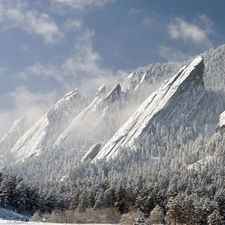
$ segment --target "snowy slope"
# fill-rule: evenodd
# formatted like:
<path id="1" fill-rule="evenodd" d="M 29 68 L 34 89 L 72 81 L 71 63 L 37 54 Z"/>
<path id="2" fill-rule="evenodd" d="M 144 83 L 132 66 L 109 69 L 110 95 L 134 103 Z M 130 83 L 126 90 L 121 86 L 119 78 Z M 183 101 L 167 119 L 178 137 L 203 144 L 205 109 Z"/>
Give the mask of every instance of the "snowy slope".
<path id="1" fill-rule="evenodd" d="M 0 207 L 0 224 L 3 224 L 4 222 L 6 223 L 10 223 L 16 221 L 24 221 L 25 217 L 24 215 L 20 214 L 9 209 L 4 208 Z"/>
<path id="2" fill-rule="evenodd" d="M 71 224 L 65 223 L 51 223 L 35 222 L 30 221 L 32 222 L 25 222 L 27 223 L 19 221 L 4 220 L 0 220 L 0 224 L 9 224 L 24 225 L 26 224 L 31 225 L 44 225 L 42 224 L 47 225 L 74 225 L 70 223 Z M 99 225 L 97 224 L 86 224 L 89 225 Z M 110 224 L 100 224 L 103 225 L 112 225 Z"/>
<path id="3" fill-rule="evenodd" d="M 52 108 L 42 117 L 29 129 L 26 132 L 15 144 L 11 150 L 16 155 L 19 160 L 24 160 L 29 157 L 35 155 L 40 154 L 44 148 L 52 145 L 58 137 L 59 135 L 65 128 L 69 123 L 72 117 L 78 113 L 82 107 L 82 99 L 77 90 L 75 90 L 65 95 L 61 100 L 56 103 L 54 107 Z"/>
<path id="4" fill-rule="evenodd" d="M 117 154 L 121 148 L 133 148 L 137 139 L 141 139 L 150 132 L 155 122 L 166 123 L 170 123 L 179 119 L 179 124 L 186 120 L 194 119 L 198 113 L 198 106 L 202 104 L 204 97 L 204 86 L 203 79 L 204 65 L 203 58 L 199 56 L 187 67 L 183 67 L 179 72 L 161 87 L 158 91 L 153 93 L 138 109 L 108 142 L 101 150 L 94 160 L 100 160 L 105 158 L 109 159 Z"/>
<path id="5" fill-rule="evenodd" d="M 12 125 L 9 131 L 4 135 L 0 141 L 0 148 L 1 150 L 6 149 L 10 150 L 17 141 L 27 130 L 28 129 L 35 123 L 34 118 L 23 117 L 15 121 Z"/>
<path id="6" fill-rule="evenodd" d="M 96 94 L 94 99 L 88 107 L 87 107 L 74 118 L 72 122 L 64 132 L 60 136 L 55 143 L 55 146 L 63 148 L 65 146 L 70 149 L 79 144 L 84 145 L 85 141 L 90 143 L 94 140 L 99 139 L 103 140 L 106 133 L 102 130 L 104 130 L 103 123 L 107 127 L 107 120 L 110 116 L 110 110 L 113 106 L 113 104 L 120 100 L 121 94 L 121 88 L 119 84 L 112 88 L 113 89 L 108 90 L 105 85 L 101 86 Z"/>
<path id="7" fill-rule="evenodd" d="M 154 83 L 152 82 L 161 80 L 160 81 L 165 79 L 165 76 L 170 77 L 174 74 L 182 67 L 182 63 L 176 63 L 171 63 L 155 64 L 151 64 L 148 66 L 139 68 L 128 76 L 121 84 L 122 91 L 126 93 L 126 92 L 135 91 L 140 91 L 140 90 L 144 85 L 145 84 Z"/>
<path id="8" fill-rule="evenodd" d="M 94 99 L 90 104 L 88 107 L 87 107 L 74 118 L 72 122 L 69 126 L 59 137 L 55 143 L 55 145 L 59 146 L 61 143 L 66 142 L 67 139 L 69 139 L 70 133 L 73 129 L 73 127 L 80 126 L 85 122 L 89 115 L 93 112 L 97 110 L 97 106 L 103 101 L 104 97 L 104 95 L 106 88 L 107 87 L 104 86 L 100 87 L 98 93 L 97 93 L 95 98 Z"/>

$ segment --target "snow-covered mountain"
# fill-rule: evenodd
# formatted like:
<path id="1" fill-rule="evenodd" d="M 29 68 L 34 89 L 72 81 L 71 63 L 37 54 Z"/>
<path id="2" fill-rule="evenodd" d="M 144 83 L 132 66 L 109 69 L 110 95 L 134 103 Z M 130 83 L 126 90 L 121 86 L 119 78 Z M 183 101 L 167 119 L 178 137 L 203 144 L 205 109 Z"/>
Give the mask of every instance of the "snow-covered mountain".
<path id="1" fill-rule="evenodd" d="M 24 117 L 15 121 L 12 125 L 9 131 L 4 135 L 0 141 L 0 149 L 8 149 L 12 148 L 19 138 L 32 126 L 35 121 L 32 118 Z"/>
<path id="2" fill-rule="evenodd" d="M 72 117 L 76 115 L 80 111 L 83 106 L 84 102 L 77 90 L 74 90 L 66 95 L 56 103 L 54 107 L 52 108 L 43 116 L 29 129 L 18 139 L 11 149 L 11 153 L 12 151 L 18 159 L 23 161 L 27 158 L 41 153 L 44 148 L 51 146 L 61 133 L 68 125 Z M 10 136 L 14 135 L 7 136 L 13 138 Z"/>
<path id="3" fill-rule="evenodd" d="M 82 111 L 75 117 L 71 123 L 66 129 L 59 137 L 55 143 L 55 146 L 59 148 L 71 148 L 75 149 L 77 145 L 81 146 L 84 141 L 84 136 L 87 143 L 92 143 L 93 140 L 99 139 L 99 141 L 104 141 L 104 139 L 107 139 L 107 132 L 103 132 L 104 128 L 103 126 L 107 127 L 107 125 L 109 126 L 107 119 L 111 116 L 111 110 L 115 108 L 116 103 L 120 101 L 121 95 L 121 88 L 119 84 L 112 88 L 113 89 L 108 89 L 105 85 L 101 86 L 98 90 L 93 101 Z M 116 123 L 115 126 L 116 128 Z"/>
<path id="4" fill-rule="evenodd" d="M 106 158 L 109 159 L 117 155 L 121 148 L 128 148 L 132 149 L 134 146 L 136 141 L 139 141 L 152 131 L 154 125 L 158 122 L 166 124 L 179 122 L 180 125 L 186 120 L 190 121 L 197 118 L 196 117 L 202 107 L 204 96 L 204 86 L 203 79 L 204 65 L 203 58 L 199 56 L 187 67 L 183 67 L 178 73 L 163 85 L 161 87 L 158 91 L 153 93 L 138 109 L 130 118 L 116 133 L 102 149 L 96 157 L 97 160 Z"/>
<path id="5" fill-rule="evenodd" d="M 4 167 L 10 162 L 14 160 L 13 159 L 15 155 L 13 154 L 12 154 L 11 150 L 16 143 L 25 133 L 35 122 L 35 118 L 26 116 L 15 121 L 12 125 L 9 131 L 4 135 L 0 141 L 0 164 L 3 168 Z"/>
<path id="6" fill-rule="evenodd" d="M 202 130 L 206 124 L 218 124 L 219 116 L 225 109 L 225 95 L 223 75 L 225 71 L 225 45 L 215 49 L 211 49 L 199 56 L 193 62 L 193 58 L 183 63 L 176 62 L 152 64 L 146 67 L 139 68 L 128 76 L 123 82 L 114 86 L 101 85 L 94 97 L 82 97 L 77 90 L 68 93 L 60 100 L 38 120 L 29 124 L 23 119 L 16 121 L 10 130 L 0 141 L 0 152 L 4 160 L 0 160 L 0 167 L 6 166 L 5 156 L 10 152 L 10 157 L 17 161 L 17 169 L 28 168 L 34 169 L 34 165 L 38 165 L 36 174 L 48 165 L 48 174 L 52 174 L 57 163 L 57 173 L 63 170 L 67 170 L 77 164 L 88 159 L 94 159 L 97 154 L 96 160 L 114 158 L 122 148 L 135 148 L 136 144 L 140 145 L 153 132 L 156 125 L 160 125 L 170 128 L 171 123 L 177 130 L 183 124 L 201 123 Z"/>

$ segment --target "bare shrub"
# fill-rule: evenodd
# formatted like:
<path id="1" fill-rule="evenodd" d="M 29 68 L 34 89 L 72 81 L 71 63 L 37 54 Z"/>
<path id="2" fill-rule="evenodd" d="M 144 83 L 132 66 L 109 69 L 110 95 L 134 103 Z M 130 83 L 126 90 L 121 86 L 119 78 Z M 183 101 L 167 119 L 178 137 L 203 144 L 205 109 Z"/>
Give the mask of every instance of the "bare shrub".
<path id="1" fill-rule="evenodd" d="M 35 212 L 37 213 L 34 213 L 31 219 L 33 221 L 37 222 L 42 221 L 42 218 L 39 212 Z"/>
<path id="2" fill-rule="evenodd" d="M 124 224 L 125 225 L 133 225 L 136 220 L 136 219 L 139 215 L 140 214 L 136 211 L 131 211 L 131 212 L 124 214 L 121 216 L 120 223 Z"/>
<path id="3" fill-rule="evenodd" d="M 83 223 L 83 222 L 86 218 L 84 217 L 84 213 L 82 213 L 77 210 L 78 211 L 70 210 L 66 210 L 64 211 L 54 211 L 50 214 L 44 216 L 46 217 L 48 222 L 57 223 L 75 223 L 73 222 L 79 223 Z"/>
<path id="4" fill-rule="evenodd" d="M 99 209 L 97 210 L 91 209 L 87 209 L 85 213 L 87 217 L 87 223 L 119 223 L 121 216 L 119 212 L 114 208 L 107 208 L 103 209 Z"/>
<path id="5" fill-rule="evenodd" d="M 115 208 L 105 208 L 105 212 L 106 218 L 105 223 L 119 223 L 121 218 L 121 215 L 119 211 Z"/>
<path id="6" fill-rule="evenodd" d="M 150 216 L 150 220 L 152 224 L 164 224 L 165 221 L 164 220 L 165 217 L 163 209 L 158 205 L 151 211 Z"/>
<path id="7" fill-rule="evenodd" d="M 54 211 L 50 214 L 44 216 L 46 217 L 48 222 L 61 223 L 111 223 L 111 224 L 115 223 L 119 223 L 121 216 L 119 212 L 114 208 L 108 208 L 96 210 L 92 209 L 87 209 L 85 212 L 81 212 L 78 210 L 55 211 Z"/>

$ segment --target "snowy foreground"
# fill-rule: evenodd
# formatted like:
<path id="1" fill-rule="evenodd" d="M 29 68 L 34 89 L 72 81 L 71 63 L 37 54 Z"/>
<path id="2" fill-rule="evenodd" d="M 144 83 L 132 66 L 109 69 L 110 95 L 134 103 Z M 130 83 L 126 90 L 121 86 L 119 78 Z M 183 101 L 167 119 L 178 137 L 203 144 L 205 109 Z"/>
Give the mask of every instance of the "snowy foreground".
<path id="1" fill-rule="evenodd" d="M 35 222 L 25 222 L 21 221 L 7 220 L 1 220 L 0 218 L 0 225 L 3 224 L 15 224 L 19 225 L 21 224 L 26 225 L 24 224 L 31 225 L 67 225 L 64 223 L 51 223 Z M 100 224 L 103 225 L 110 225 L 108 224 Z M 93 225 L 92 224 L 89 224 L 89 225 Z M 94 225 L 95 225 L 97 224 L 93 224 Z M 70 225 L 72 225 L 71 223 Z"/>
<path id="2" fill-rule="evenodd" d="M 36 225 L 44 225 L 42 224 L 49 225 L 53 225 L 53 223 L 49 223 L 37 222 L 25 222 L 21 221 L 9 220 L 0 220 L 0 225 L 3 224 L 19 224 L 17 225 L 21 224 L 25 225 L 23 224 Z M 60 225 L 59 223 L 58 225 Z"/>
<path id="3" fill-rule="evenodd" d="M 0 225 L 5 224 L 14 224 L 21 225 L 19 224 L 28 225 L 61 225 L 66 225 L 66 223 L 50 223 L 36 222 L 28 221 L 30 222 L 25 222 L 23 221 L 26 216 L 15 212 L 9 209 L 4 208 L 0 207 Z M 100 224 L 103 225 L 110 225 L 108 224 Z M 91 225 L 93 224 L 88 224 Z M 2 219 L 3 218 L 5 219 Z"/>

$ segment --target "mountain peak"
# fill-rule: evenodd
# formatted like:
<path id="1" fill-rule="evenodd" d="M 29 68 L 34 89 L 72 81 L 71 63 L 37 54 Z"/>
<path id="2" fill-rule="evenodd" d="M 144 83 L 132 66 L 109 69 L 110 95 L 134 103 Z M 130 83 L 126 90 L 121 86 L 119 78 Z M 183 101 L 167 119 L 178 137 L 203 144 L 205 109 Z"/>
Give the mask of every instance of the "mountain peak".
<path id="1" fill-rule="evenodd" d="M 106 144 L 100 151 L 94 160 L 100 160 L 104 158 L 110 159 L 112 157 L 116 156 L 121 148 L 135 148 L 135 142 L 146 137 L 154 127 L 154 123 L 175 124 L 178 119 L 180 124 L 186 121 L 195 119 L 199 112 L 199 108 L 202 104 L 204 97 L 204 84 L 203 80 L 204 66 L 204 60 L 202 56 L 198 56 L 190 65 L 184 67 L 174 76 L 168 81 L 164 83 L 158 91 L 151 94 L 123 126 L 118 131 Z"/>
<path id="2" fill-rule="evenodd" d="M 52 108 L 48 110 L 46 114 L 44 115 L 35 123 L 20 137 L 11 149 L 11 151 L 15 153 L 19 159 L 24 160 L 32 156 L 41 154 L 44 149 L 52 145 L 61 133 L 68 125 L 71 119 L 80 112 L 80 108 L 83 109 L 83 100 L 79 93 L 77 89 L 68 93 L 61 98 Z"/>

